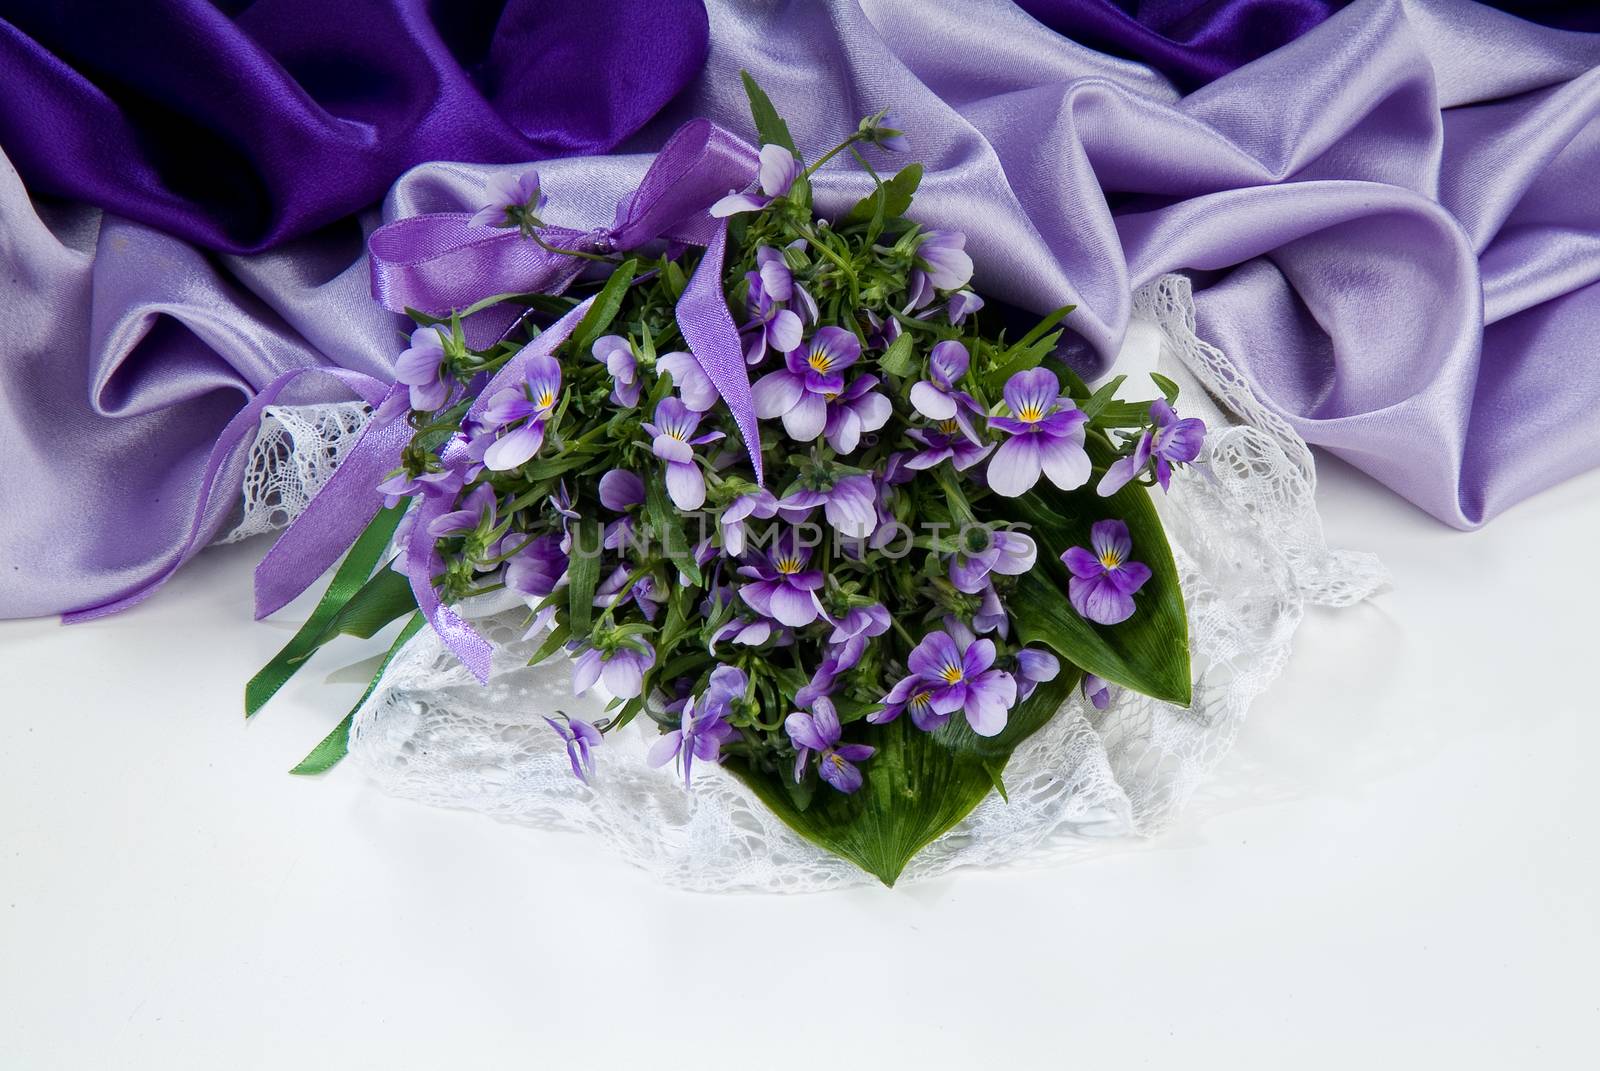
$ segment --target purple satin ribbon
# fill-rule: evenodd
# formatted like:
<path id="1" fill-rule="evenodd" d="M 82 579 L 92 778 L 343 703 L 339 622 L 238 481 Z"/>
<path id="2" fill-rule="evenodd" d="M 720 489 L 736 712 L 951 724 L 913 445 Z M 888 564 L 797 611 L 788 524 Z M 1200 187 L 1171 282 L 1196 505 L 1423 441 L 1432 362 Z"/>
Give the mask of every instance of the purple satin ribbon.
<path id="1" fill-rule="evenodd" d="M 587 233 L 553 226 L 540 232 L 547 244 L 590 252 L 633 249 L 657 239 L 705 247 L 707 251 L 676 307 L 677 320 L 691 352 L 718 390 L 746 442 L 758 483 L 763 479 L 758 426 L 742 348 L 721 287 L 727 223 L 708 214 L 710 206 L 730 191 L 747 188 L 756 178 L 760 158 L 752 145 L 706 119 L 687 122 L 666 143 L 634 192 L 618 205 L 614 225 Z M 473 227 L 468 213 L 432 213 L 393 222 L 375 231 L 369 241 L 373 298 L 397 313 L 411 308 L 440 317 L 500 293 L 560 293 L 585 266 L 582 259 L 548 251 L 514 230 Z"/>
<path id="2" fill-rule="evenodd" d="M 706 253 L 675 308 L 679 326 L 691 352 L 718 390 L 745 439 L 758 481 L 762 479 L 759 432 L 742 347 L 722 289 L 727 224 L 709 215 L 709 207 L 729 191 L 747 188 L 756 177 L 759 156 L 751 145 L 704 119 L 680 127 L 659 154 L 634 193 L 619 204 L 613 227 L 586 233 L 551 227 L 541 233 L 549 244 L 592 251 L 631 249 L 658 239 L 706 247 Z M 514 231 L 471 227 L 467 213 L 440 213 L 399 220 L 375 231 L 369 243 L 373 298 L 392 311 L 415 309 L 440 317 L 500 293 L 560 293 L 584 267 L 583 259 L 548 251 Z M 298 596 L 341 557 L 382 505 L 377 484 L 396 467 L 412 434 L 397 384 L 379 398 L 366 383 L 362 392 L 377 413 L 329 481 L 256 569 L 256 616 L 265 617 Z M 443 642 L 480 681 L 488 681 L 491 645 L 439 598 L 433 579 L 442 564 L 426 528 L 453 505 L 442 497 L 423 496 L 406 547 L 407 572 L 419 607 Z M 530 360 L 553 351 L 573 333 L 593 299 L 571 310 L 504 365 L 473 401 L 468 417 L 476 417 L 499 389 L 519 383 Z M 446 464 L 465 463 L 460 442 L 452 441 L 442 455 Z M 273 396 L 293 374 L 267 388 Z"/>

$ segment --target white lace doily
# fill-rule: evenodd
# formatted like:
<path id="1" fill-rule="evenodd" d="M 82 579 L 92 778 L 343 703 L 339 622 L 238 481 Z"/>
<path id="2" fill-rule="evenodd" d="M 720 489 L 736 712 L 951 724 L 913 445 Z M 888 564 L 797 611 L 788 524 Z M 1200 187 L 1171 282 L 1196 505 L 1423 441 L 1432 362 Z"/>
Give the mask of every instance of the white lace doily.
<path id="1" fill-rule="evenodd" d="M 243 515 L 239 523 L 217 541 L 226 544 L 284 528 L 305 509 L 355 442 L 370 417 L 370 408 L 358 401 L 306 406 L 270 406 L 263 410 L 260 431 L 247 459 L 243 485 Z"/>
<path id="2" fill-rule="evenodd" d="M 1212 429 L 1202 463 L 1182 471 L 1159 503 L 1171 539 L 1188 606 L 1196 687 L 1188 710 L 1123 691 L 1101 712 L 1075 695 L 1052 722 L 1017 750 L 1006 769 L 1009 803 L 992 794 L 969 817 L 911 861 L 901 881 L 923 880 L 960 866 L 1055 863 L 1093 849 L 1108 837 L 1153 835 L 1170 823 L 1205 775 L 1230 747 L 1252 701 L 1282 671 L 1306 604 L 1341 606 L 1362 600 L 1385 583 L 1388 576 L 1374 556 L 1328 549 L 1314 502 L 1315 475 L 1311 452 L 1286 424 L 1262 407 L 1226 356 L 1196 337 L 1188 279 L 1169 275 L 1135 295 L 1135 317 L 1160 343 L 1154 365 L 1184 386 L 1185 412 L 1205 415 Z M 798 838 L 731 777 L 709 766 L 687 793 L 672 769 L 650 769 L 643 760 L 654 726 L 638 723 L 605 740 L 591 788 L 573 779 L 563 747 L 541 716 L 558 711 L 592 719 L 600 714 L 598 699 L 572 697 L 566 663 L 559 657 L 532 669 L 524 665 L 532 647 L 516 640 L 524 614 L 479 620 L 498 647 L 490 684 L 481 687 L 426 629 L 408 644 L 354 720 L 351 758 L 388 792 L 444 806 L 463 807 L 543 828 L 588 832 L 667 883 L 702 890 L 812 891 L 874 881 L 868 874 Z"/>

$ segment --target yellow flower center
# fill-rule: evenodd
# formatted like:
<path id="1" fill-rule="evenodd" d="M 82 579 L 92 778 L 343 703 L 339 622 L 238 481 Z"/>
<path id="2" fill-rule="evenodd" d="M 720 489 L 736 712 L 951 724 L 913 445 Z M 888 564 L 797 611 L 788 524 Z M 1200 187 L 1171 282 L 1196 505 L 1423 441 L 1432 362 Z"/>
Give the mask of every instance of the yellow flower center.
<path id="1" fill-rule="evenodd" d="M 846 764 L 844 759 L 836 753 L 831 753 L 827 757 L 836 768 L 842 770 Z"/>
<path id="2" fill-rule="evenodd" d="M 541 408 L 549 408 L 554 405 L 555 399 L 553 391 L 546 389 L 538 396 L 537 403 Z"/>
<path id="3" fill-rule="evenodd" d="M 669 427 L 664 430 L 666 435 L 678 441 L 686 441 L 684 433 L 680 429 Z"/>
<path id="4" fill-rule="evenodd" d="M 1020 420 L 1027 422 L 1036 422 L 1043 418 L 1044 413 L 1042 408 L 1035 404 L 1024 405 L 1017 415 Z"/>
<path id="5" fill-rule="evenodd" d="M 1100 562 L 1106 569 L 1110 570 L 1118 568 L 1121 563 L 1120 555 L 1113 549 L 1109 549 L 1100 554 Z"/>
<path id="6" fill-rule="evenodd" d="M 963 677 L 963 671 L 961 667 L 957 666 L 947 666 L 942 669 L 941 674 L 942 679 L 948 684 L 954 684 L 960 682 Z"/>
<path id="7" fill-rule="evenodd" d="M 914 695 L 909 701 L 909 705 L 919 708 L 928 706 L 931 701 L 931 693 L 927 691 L 922 691 Z"/>
<path id="8" fill-rule="evenodd" d="M 954 435 L 959 429 L 959 425 L 953 418 L 939 422 L 938 426 L 939 430 L 946 435 Z"/>
<path id="9" fill-rule="evenodd" d="M 778 558 L 775 564 L 778 571 L 783 574 L 790 575 L 799 572 L 801 568 L 801 563 L 796 557 L 786 557 Z"/>
<path id="10" fill-rule="evenodd" d="M 812 351 L 808 358 L 809 367 L 819 373 L 827 373 L 831 367 L 831 357 L 824 351 Z"/>

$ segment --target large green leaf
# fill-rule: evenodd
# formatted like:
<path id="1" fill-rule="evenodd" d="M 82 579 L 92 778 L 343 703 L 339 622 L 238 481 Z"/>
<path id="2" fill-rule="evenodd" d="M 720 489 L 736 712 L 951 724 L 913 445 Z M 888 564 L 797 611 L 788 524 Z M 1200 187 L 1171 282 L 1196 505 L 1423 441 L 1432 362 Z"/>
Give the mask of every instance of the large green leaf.
<path id="1" fill-rule="evenodd" d="M 995 746 L 991 756 L 949 747 L 938 735 L 919 731 L 906 716 L 873 731 L 868 738 L 879 750 L 863 765 L 865 784 L 855 795 L 844 795 L 825 785 L 818 786 L 803 810 L 783 782 L 789 770 L 754 770 L 742 760 L 730 758 L 725 766 L 753 790 L 763 803 L 803 838 L 858 865 L 891 887 L 915 854 L 964 818 L 993 789 L 1002 765 L 1019 744 L 1056 714 L 1077 677 L 1065 672 L 1055 681 L 1045 683 L 1013 712 L 1005 744 Z"/>
<path id="2" fill-rule="evenodd" d="M 1008 604 L 1023 641 L 1047 646 L 1088 673 L 1155 698 L 1185 706 L 1190 703 L 1192 687 L 1186 614 L 1177 572 L 1163 528 L 1145 489 L 1132 483 L 1107 499 L 1094 491 L 1099 475 L 1116 455 L 1102 437 L 1091 434 L 1087 446 L 1096 473 L 1084 487 L 1065 493 L 1043 482 L 1033 492 L 1011 501 L 1010 512 L 1014 519 L 1027 525 L 1039 548 L 1039 564 L 1022 579 Z M 1093 624 L 1077 614 L 1067 599 L 1068 573 L 1059 555 L 1074 545 L 1088 547 L 1091 525 L 1111 517 L 1126 522 L 1133 544 L 1133 558 L 1149 566 L 1153 575 L 1135 596 L 1136 613 L 1124 623 L 1108 626 Z"/>

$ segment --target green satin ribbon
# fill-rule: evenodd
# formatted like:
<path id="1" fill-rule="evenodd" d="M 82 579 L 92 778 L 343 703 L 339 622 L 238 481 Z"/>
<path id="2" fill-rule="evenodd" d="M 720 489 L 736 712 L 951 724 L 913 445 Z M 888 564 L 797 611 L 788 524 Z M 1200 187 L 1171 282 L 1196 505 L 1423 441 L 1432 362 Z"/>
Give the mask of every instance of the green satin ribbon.
<path id="1" fill-rule="evenodd" d="M 361 697 L 337 726 L 297 765 L 288 772 L 292 774 L 303 775 L 319 774 L 331 768 L 344 758 L 348 750 L 348 739 L 354 715 L 373 693 L 388 666 L 408 640 L 418 633 L 426 622 L 422 614 L 415 612 L 394 642 Z"/>
<path id="2" fill-rule="evenodd" d="M 369 581 L 405 511 L 404 505 L 380 511 L 351 548 L 312 614 L 281 651 L 247 683 L 245 690 L 245 717 L 251 717 L 281 688 L 320 646 L 339 633 L 350 629 L 340 627 L 339 616 L 364 593 L 371 592 L 389 606 L 394 606 L 394 594 L 385 588 L 375 591 Z M 370 636 L 382 625 L 406 612 L 402 604 L 399 609 L 364 635 Z M 382 578 L 373 578 L 373 582 L 383 586 Z M 364 621 L 359 623 L 364 628 L 371 621 Z"/>

